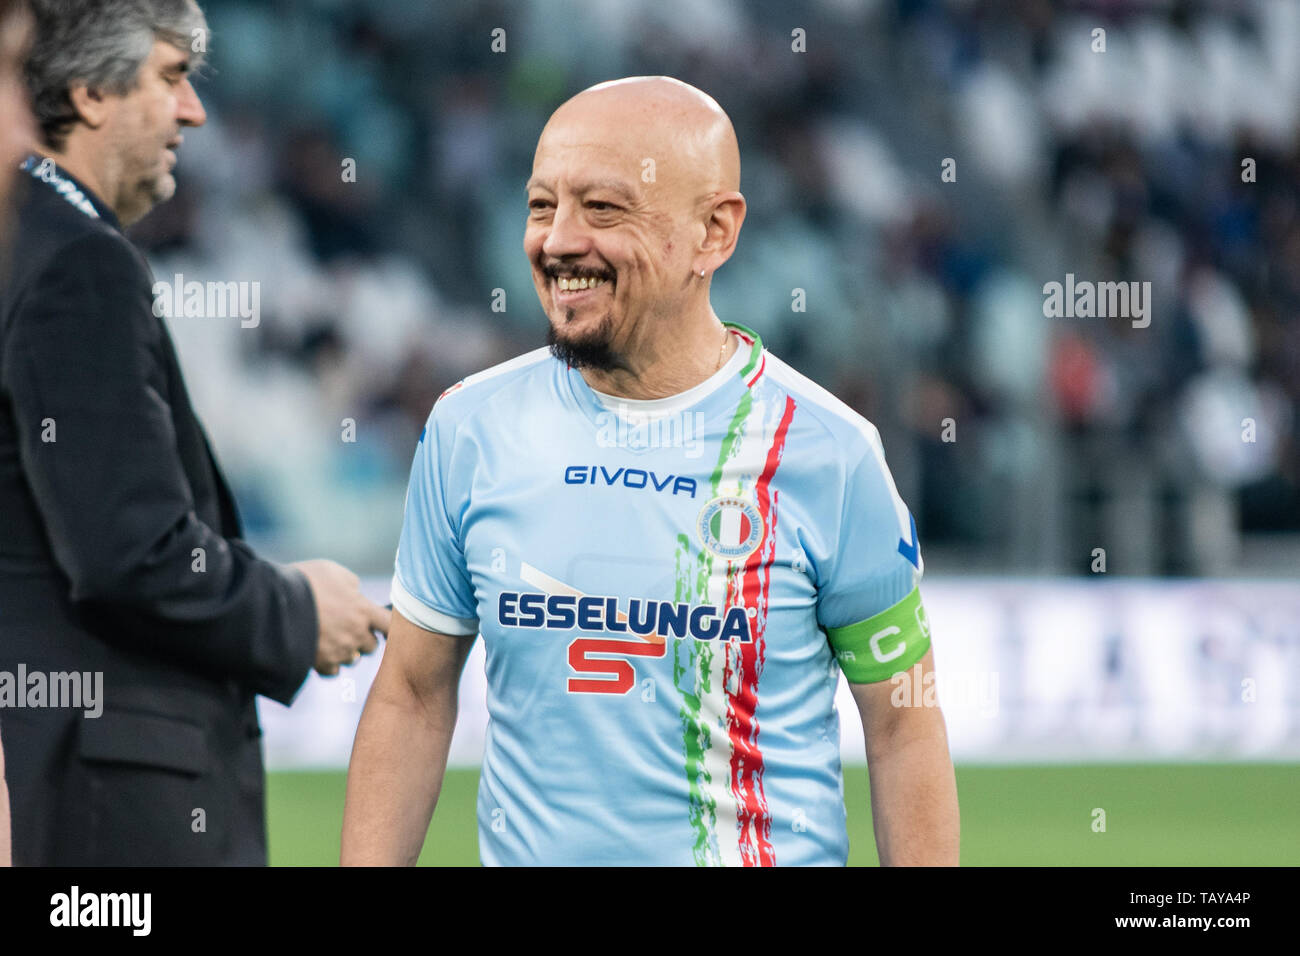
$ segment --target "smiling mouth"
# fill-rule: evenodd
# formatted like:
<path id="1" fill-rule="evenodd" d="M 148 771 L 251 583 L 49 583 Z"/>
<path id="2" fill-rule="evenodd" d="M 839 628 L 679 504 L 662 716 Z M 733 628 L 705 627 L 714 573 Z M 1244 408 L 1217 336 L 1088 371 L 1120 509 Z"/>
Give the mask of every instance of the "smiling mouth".
<path id="1" fill-rule="evenodd" d="M 607 286 L 611 292 L 615 281 L 609 279 L 601 278 L 582 278 L 562 276 L 550 279 L 550 283 L 553 293 L 557 302 L 567 304 L 602 294 Z"/>

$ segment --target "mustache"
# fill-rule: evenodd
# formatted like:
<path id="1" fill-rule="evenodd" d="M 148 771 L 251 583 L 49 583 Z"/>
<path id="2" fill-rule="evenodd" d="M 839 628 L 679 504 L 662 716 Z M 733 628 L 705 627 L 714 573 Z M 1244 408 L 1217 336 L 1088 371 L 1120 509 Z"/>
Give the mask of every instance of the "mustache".
<path id="1" fill-rule="evenodd" d="M 553 263 L 542 265 L 541 271 L 551 279 L 557 279 L 562 276 L 571 278 L 602 279 L 613 280 L 614 276 L 611 272 L 594 268 L 577 266 L 568 266 L 558 263 Z"/>

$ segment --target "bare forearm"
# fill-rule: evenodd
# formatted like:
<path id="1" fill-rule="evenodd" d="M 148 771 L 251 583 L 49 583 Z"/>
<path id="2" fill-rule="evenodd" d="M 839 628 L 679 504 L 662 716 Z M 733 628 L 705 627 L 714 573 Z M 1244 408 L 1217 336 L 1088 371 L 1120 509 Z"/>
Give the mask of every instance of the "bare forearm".
<path id="1" fill-rule="evenodd" d="M 880 863 L 886 866 L 913 865 L 957 865 L 959 861 L 959 812 L 955 778 L 942 717 L 936 707 L 926 716 L 925 727 L 867 747 L 874 831 Z"/>
<path id="2" fill-rule="evenodd" d="M 414 865 L 419 855 L 441 787 L 455 720 L 456 702 L 454 688 L 441 700 L 426 709 L 416 699 L 372 693 L 359 724 L 349 769 L 343 822 L 341 864 L 345 865 Z"/>

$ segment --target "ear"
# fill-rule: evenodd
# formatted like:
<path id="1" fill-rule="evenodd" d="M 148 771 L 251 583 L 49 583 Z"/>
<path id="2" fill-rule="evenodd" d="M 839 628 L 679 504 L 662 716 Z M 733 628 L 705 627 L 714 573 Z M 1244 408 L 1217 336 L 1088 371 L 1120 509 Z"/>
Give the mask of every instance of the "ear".
<path id="1" fill-rule="evenodd" d="M 113 108 L 109 98 L 100 89 L 87 86 L 84 82 L 76 82 L 69 89 L 69 98 L 81 121 L 93 129 L 98 129 L 108 120 Z"/>
<path id="2" fill-rule="evenodd" d="M 741 193 L 733 191 L 715 194 L 708 202 L 705 222 L 705 237 L 699 248 L 697 271 L 701 269 L 712 272 L 728 260 L 733 253 L 746 212 L 746 201 Z"/>

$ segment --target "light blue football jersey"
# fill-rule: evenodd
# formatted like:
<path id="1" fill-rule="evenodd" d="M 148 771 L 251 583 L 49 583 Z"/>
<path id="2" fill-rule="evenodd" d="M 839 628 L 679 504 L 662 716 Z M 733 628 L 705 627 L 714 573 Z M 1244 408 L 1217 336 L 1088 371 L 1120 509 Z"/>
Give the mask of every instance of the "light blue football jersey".
<path id="1" fill-rule="evenodd" d="M 648 402 L 614 399 L 591 390 L 580 373 L 541 349 L 462 380 L 437 400 L 415 451 L 392 587 L 393 607 L 421 628 L 485 640 L 489 716 L 478 797 L 480 856 L 486 865 L 844 865 L 848 852 L 835 693 L 842 663 L 827 636 L 915 600 L 923 567 L 913 520 L 894 487 L 875 426 L 765 350 L 753 331 L 728 323 L 741 348 L 714 376 L 680 396 Z M 870 638 L 882 679 L 917 662 L 929 646 L 928 624 L 919 629 L 882 628 Z"/>

